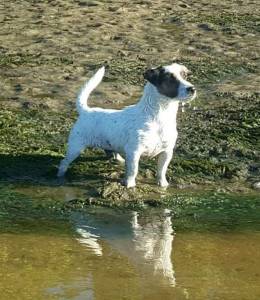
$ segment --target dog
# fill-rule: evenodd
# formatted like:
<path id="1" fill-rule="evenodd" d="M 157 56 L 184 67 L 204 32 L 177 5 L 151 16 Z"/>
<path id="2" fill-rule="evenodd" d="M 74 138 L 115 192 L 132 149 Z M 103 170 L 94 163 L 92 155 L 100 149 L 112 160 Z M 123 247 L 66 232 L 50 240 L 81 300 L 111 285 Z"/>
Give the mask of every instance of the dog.
<path id="1" fill-rule="evenodd" d="M 90 94 L 98 85 L 102 80 L 105 73 L 105 68 L 101 67 L 90 80 L 86 82 L 77 99 L 77 108 L 79 117 L 70 132 L 69 136 L 67 152 L 65 158 L 61 161 L 58 172 L 58 177 L 63 177 L 71 162 L 77 158 L 86 147 L 95 147 L 116 153 L 119 160 L 122 160 L 121 154 L 124 158 L 126 168 L 124 185 L 128 188 L 135 187 L 139 163 L 141 156 L 153 157 L 158 156 L 157 180 L 159 186 L 164 187 L 168 187 L 168 182 L 166 178 L 166 172 L 172 157 L 177 135 L 176 120 L 179 102 L 187 102 L 193 100 L 196 96 L 196 89 L 186 78 L 189 72 L 186 66 L 176 63 L 170 65 L 149 69 L 144 73 L 144 77 L 147 81 L 141 99 L 137 104 L 129 106 L 121 110 L 96 108 L 90 108 L 86 102 Z"/>

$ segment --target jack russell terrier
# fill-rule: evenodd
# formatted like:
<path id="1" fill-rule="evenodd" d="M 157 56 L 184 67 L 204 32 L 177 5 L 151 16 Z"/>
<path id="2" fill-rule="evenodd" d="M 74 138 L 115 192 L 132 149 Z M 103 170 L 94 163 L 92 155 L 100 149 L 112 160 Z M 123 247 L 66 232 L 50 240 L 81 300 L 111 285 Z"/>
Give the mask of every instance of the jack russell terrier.
<path id="1" fill-rule="evenodd" d="M 145 86 L 143 94 L 140 100 L 137 104 L 129 106 L 121 110 L 96 108 L 88 107 L 87 100 L 90 94 L 98 85 L 102 81 L 105 71 L 104 67 L 100 68 L 89 81 L 86 82 L 77 99 L 77 108 L 79 116 L 76 122 L 70 132 L 67 151 L 65 158 L 61 161 L 58 172 L 58 177 L 63 176 L 67 170 L 71 162 L 77 158 L 86 147 L 96 147 L 116 153 L 117 160 L 123 160 L 120 154 L 125 158 L 126 171 L 124 184 L 128 188 L 136 186 L 136 179 L 140 157 L 143 156 L 154 157 L 158 155 L 158 163 L 157 182 L 162 187 L 167 187 L 166 172 L 172 156 L 177 137 L 176 119 L 179 102 L 187 102 L 193 100 L 196 96 L 196 88 L 185 79 L 189 71 L 185 66 L 175 63 L 167 66 L 150 69 L 144 73 L 144 78 L 148 81 Z"/>

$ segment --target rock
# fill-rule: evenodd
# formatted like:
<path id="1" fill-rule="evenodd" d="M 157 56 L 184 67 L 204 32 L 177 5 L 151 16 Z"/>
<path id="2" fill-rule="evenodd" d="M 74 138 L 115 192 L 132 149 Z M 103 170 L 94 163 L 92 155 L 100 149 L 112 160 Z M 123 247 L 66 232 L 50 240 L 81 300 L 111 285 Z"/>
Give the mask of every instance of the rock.
<path id="1" fill-rule="evenodd" d="M 99 2 L 95 1 L 87 1 L 81 0 L 83 1 L 78 1 L 78 5 L 82 7 L 91 7 L 98 6 L 99 4 Z"/>
<path id="2" fill-rule="evenodd" d="M 202 23 L 198 25 L 199 28 L 204 30 L 207 31 L 212 31 L 215 29 L 211 28 L 213 27 L 206 23 Z"/>
<path id="3" fill-rule="evenodd" d="M 153 171 L 149 169 L 146 169 L 145 172 L 145 178 L 152 179 L 156 178 L 155 177 L 155 175 Z"/>
<path id="4" fill-rule="evenodd" d="M 107 8 L 109 9 L 108 10 L 112 12 L 116 12 L 119 8 L 120 7 L 111 6 Z"/>
<path id="5" fill-rule="evenodd" d="M 196 187 L 196 184 L 192 183 L 181 183 L 183 184 L 178 184 L 175 186 L 179 189 L 191 189 Z"/>
<path id="6" fill-rule="evenodd" d="M 27 101 L 26 101 L 22 103 L 22 107 L 23 109 L 27 109 L 31 108 L 32 104 L 31 102 Z"/>
<path id="7" fill-rule="evenodd" d="M 21 84 L 16 84 L 15 86 L 15 90 L 16 92 L 20 92 L 24 89 L 23 88 Z"/>
<path id="8" fill-rule="evenodd" d="M 253 185 L 253 188 L 259 190 L 260 190 L 260 180 L 259 182 L 255 182 Z"/>
<path id="9" fill-rule="evenodd" d="M 178 5 L 181 7 L 184 8 L 191 8 L 188 4 L 184 3 L 182 3 Z"/>

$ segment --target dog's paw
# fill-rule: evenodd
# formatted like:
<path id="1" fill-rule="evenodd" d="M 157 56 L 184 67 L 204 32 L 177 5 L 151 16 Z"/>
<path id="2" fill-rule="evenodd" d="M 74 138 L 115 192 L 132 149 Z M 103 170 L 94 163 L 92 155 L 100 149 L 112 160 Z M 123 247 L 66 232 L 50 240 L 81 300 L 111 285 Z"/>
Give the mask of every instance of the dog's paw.
<path id="1" fill-rule="evenodd" d="M 136 184 L 135 180 L 130 179 L 126 179 L 125 181 L 124 179 L 123 185 L 127 187 L 125 188 L 133 188 L 137 185 Z"/>
<path id="2" fill-rule="evenodd" d="M 158 182 L 158 184 L 160 187 L 167 188 L 169 185 L 168 181 L 165 179 L 159 179 Z"/>

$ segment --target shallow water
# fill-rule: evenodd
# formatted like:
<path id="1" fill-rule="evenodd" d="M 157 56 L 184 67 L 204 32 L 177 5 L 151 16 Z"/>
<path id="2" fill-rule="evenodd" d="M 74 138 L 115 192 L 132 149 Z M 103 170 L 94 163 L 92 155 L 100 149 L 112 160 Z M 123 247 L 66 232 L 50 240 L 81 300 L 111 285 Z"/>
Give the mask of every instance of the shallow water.
<path id="1" fill-rule="evenodd" d="M 238 226 L 236 230 L 227 224 L 216 230 L 196 230 L 196 223 L 193 230 L 186 230 L 180 226 L 176 229 L 175 220 L 171 211 L 166 209 L 153 209 L 140 212 L 129 211 L 125 212 L 102 208 L 90 208 L 86 211 L 72 213 L 68 221 L 54 221 L 19 218 L 0 223 L 0 299 L 103 299 L 240 299 L 260 299 L 260 231 L 251 223 L 250 228 L 244 229 Z"/>

